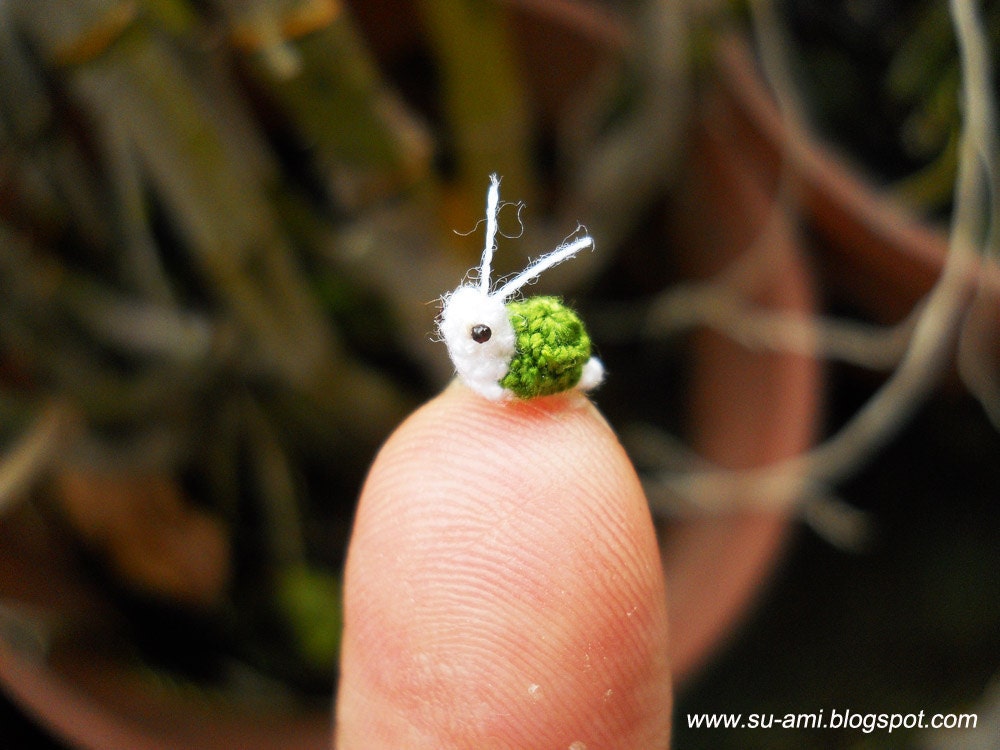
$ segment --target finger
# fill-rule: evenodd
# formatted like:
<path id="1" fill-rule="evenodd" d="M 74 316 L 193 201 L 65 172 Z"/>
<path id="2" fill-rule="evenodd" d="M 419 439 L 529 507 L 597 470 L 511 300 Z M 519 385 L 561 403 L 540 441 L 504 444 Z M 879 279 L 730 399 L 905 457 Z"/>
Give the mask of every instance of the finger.
<path id="1" fill-rule="evenodd" d="M 652 522 L 635 472 L 610 428 L 586 398 L 577 393 L 497 405 L 456 384 L 410 417 L 387 442 L 374 463 L 359 503 L 345 574 L 345 624 L 337 714 L 337 746 L 340 750 L 394 748 L 656 749 L 669 744 L 670 695 L 664 586 Z"/>

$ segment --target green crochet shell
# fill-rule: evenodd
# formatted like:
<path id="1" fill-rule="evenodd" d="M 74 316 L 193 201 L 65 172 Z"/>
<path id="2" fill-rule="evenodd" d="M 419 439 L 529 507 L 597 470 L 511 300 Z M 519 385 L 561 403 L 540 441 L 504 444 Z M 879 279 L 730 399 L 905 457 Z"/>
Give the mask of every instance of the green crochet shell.
<path id="1" fill-rule="evenodd" d="M 516 335 L 516 351 L 507 373 L 498 383 L 522 399 L 554 394 L 573 388 L 579 381 L 584 367 L 591 355 L 591 341 L 579 316 L 571 309 L 565 306 L 559 297 L 537 296 L 507 304 L 508 315 Z"/>

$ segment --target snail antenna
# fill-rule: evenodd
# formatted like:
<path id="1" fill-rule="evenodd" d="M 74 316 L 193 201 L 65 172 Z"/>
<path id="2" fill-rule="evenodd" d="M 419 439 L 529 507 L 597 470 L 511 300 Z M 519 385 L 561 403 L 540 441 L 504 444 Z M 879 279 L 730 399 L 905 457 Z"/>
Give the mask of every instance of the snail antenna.
<path id="1" fill-rule="evenodd" d="M 485 294 L 489 294 L 492 257 L 495 249 L 498 222 L 499 198 L 499 177 L 494 172 L 491 176 L 491 184 L 488 192 L 486 214 L 487 224 L 486 228 L 484 249 L 479 270 L 479 278 L 481 290 Z"/>
<path id="2" fill-rule="evenodd" d="M 505 299 L 513 295 L 522 287 L 535 279 L 546 270 L 573 257 L 582 249 L 595 246 L 592 236 L 586 235 L 569 242 L 565 242 L 552 251 L 540 257 L 531 263 L 519 274 L 507 282 L 495 294 Z"/>

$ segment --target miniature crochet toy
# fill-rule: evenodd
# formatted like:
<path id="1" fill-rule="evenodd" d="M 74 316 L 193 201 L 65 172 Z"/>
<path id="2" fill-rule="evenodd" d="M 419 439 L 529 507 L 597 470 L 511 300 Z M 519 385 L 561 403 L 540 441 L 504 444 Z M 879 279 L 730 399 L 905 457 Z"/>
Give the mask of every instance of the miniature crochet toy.
<path id="1" fill-rule="evenodd" d="M 591 341 L 579 316 L 556 296 L 537 296 L 516 300 L 510 299 L 546 270 L 572 257 L 584 248 L 593 247 L 594 241 L 589 235 L 573 238 L 534 261 L 513 278 L 491 291 L 490 273 L 497 232 L 497 218 L 500 206 L 498 176 L 492 175 L 487 198 L 485 246 L 479 267 L 469 274 L 472 280 L 444 296 L 438 327 L 459 377 L 469 387 L 489 400 L 524 399 L 554 394 L 574 387 L 587 392 L 603 380 L 604 369 L 600 361 L 591 355 Z"/>

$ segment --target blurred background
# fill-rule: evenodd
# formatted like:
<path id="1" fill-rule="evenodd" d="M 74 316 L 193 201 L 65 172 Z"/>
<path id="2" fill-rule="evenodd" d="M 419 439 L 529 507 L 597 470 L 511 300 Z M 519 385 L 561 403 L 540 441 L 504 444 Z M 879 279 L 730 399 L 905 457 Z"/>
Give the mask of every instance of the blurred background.
<path id="1" fill-rule="evenodd" d="M 478 261 L 488 174 L 502 175 L 504 199 L 525 205 L 502 215 L 497 272 L 514 272 L 585 224 L 598 248 L 546 274 L 532 291 L 563 294 L 585 317 L 609 378 L 594 397 L 636 461 L 662 533 L 678 685 L 676 748 L 994 748 L 1000 735 L 1000 503 L 1000 322 L 991 45 L 1000 43 L 1000 3 L 653 0 L 0 0 L 0 689 L 0 732 L 12 748 L 327 748 L 339 637 L 340 573 L 357 495 L 374 452 L 397 423 L 450 380 L 452 366 L 434 332 L 439 301 Z M 979 712 L 980 732 L 689 731 L 684 716 L 696 712 L 807 712 Z"/>

